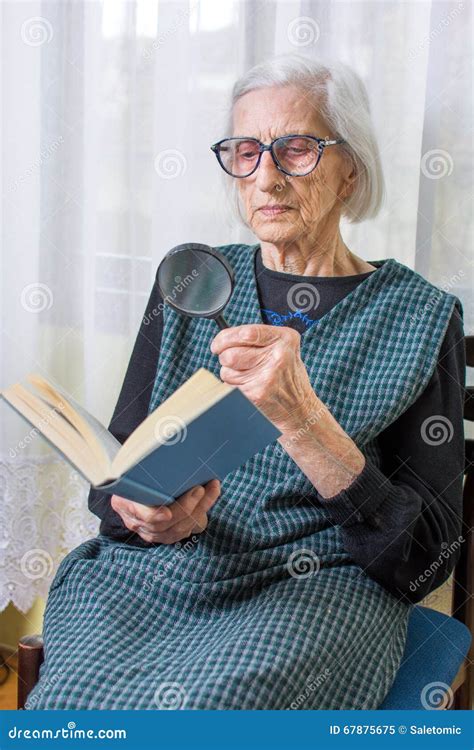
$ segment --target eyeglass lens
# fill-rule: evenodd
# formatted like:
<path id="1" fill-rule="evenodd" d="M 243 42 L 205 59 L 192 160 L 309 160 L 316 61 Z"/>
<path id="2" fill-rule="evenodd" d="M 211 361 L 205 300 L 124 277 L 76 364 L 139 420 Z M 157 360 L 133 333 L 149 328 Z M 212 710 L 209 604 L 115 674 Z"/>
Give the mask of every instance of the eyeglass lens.
<path id="1" fill-rule="evenodd" d="M 278 139 L 273 145 L 273 151 L 279 166 L 288 172 L 295 174 L 306 174 L 313 168 L 317 162 L 319 154 L 318 142 L 298 135 L 297 137 Z M 241 138 L 243 139 L 225 140 L 220 146 L 220 157 L 226 170 L 234 176 L 247 176 L 254 170 L 259 156 L 259 142 Z"/>

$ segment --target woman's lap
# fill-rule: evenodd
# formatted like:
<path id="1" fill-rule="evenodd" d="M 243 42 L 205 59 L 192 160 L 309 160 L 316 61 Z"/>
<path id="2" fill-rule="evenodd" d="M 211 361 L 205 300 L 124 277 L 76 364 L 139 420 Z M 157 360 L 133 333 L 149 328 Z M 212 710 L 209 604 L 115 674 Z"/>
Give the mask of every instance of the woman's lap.
<path id="1" fill-rule="evenodd" d="M 85 551 L 93 554 L 68 560 L 53 584 L 47 604 L 44 627 L 45 657 L 39 681 L 29 699 L 29 708 L 124 709 L 293 709 L 376 708 L 390 687 L 403 651 L 408 609 L 368 579 L 354 578 L 349 569 L 321 568 L 315 576 L 299 579 L 288 575 L 268 584 L 256 579 L 249 586 L 226 580 L 191 582 L 173 578 L 173 572 L 155 581 L 152 587 L 143 585 L 143 550 L 138 551 L 140 565 L 126 568 L 109 554 L 111 547 L 99 550 L 93 545 Z"/>

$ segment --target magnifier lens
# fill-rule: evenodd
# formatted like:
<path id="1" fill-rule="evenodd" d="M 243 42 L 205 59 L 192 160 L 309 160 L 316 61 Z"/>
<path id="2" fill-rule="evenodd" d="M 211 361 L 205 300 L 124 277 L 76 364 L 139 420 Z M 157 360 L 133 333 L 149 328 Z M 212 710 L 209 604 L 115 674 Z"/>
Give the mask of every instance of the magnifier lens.
<path id="1" fill-rule="evenodd" d="M 160 286 L 166 293 L 173 304 L 186 314 L 207 316 L 220 311 L 227 304 L 231 291 L 231 281 L 226 269 L 218 259 L 206 253 L 182 251 L 171 255 L 167 257 L 160 268 L 159 280 Z"/>
<path id="2" fill-rule="evenodd" d="M 214 318 L 220 327 L 228 327 L 220 313 L 229 301 L 233 290 L 233 271 L 228 262 L 222 255 L 208 246 L 197 243 L 188 243 L 175 247 L 162 259 L 158 271 L 158 284 L 164 301 L 179 312 L 191 316 Z"/>

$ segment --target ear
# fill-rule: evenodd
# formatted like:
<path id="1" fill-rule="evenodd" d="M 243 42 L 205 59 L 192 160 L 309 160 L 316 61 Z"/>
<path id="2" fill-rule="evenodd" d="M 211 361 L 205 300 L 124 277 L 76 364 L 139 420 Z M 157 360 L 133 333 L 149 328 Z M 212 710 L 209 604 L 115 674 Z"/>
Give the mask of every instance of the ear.
<path id="1" fill-rule="evenodd" d="M 347 199 L 354 191 L 357 178 L 357 173 L 356 168 L 352 160 L 348 160 L 345 165 L 343 181 L 339 194 L 339 199 Z"/>

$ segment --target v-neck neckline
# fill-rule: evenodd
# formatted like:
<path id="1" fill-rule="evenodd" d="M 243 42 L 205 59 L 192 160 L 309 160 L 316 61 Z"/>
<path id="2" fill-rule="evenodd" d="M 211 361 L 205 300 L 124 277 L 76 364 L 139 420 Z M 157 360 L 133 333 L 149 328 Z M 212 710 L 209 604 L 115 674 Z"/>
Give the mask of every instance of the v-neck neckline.
<path id="1" fill-rule="evenodd" d="M 390 277 L 395 270 L 397 262 L 394 258 L 367 261 L 375 266 L 377 270 L 372 272 L 319 319 L 315 320 L 301 335 L 302 343 L 312 337 L 312 333 L 324 326 L 343 311 L 356 303 L 361 298 L 376 291 L 386 279 Z M 259 302 L 258 287 L 256 276 L 256 253 L 261 244 L 257 244 L 248 246 L 248 261 L 250 265 L 250 277 L 252 288 L 252 294 L 253 306 L 250 312 L 252 318 L 251 322 L 268 325 L 263 318 Z"/>

